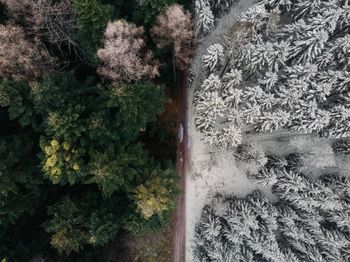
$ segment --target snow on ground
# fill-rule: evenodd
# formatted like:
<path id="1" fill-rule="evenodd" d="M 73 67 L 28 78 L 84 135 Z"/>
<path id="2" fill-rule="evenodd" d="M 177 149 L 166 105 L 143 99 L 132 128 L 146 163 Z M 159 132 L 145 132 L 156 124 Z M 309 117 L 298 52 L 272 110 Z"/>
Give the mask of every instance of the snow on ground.
<path id="1" fill-rule="evenodd" d="M 187 245 L 187 261 L 191 261 L 191 246 L 193 242 L 193 236 L 195 223 L 199 220 L 202 208 L 205 204 L 209 202 L 216 193 L 223 195 L 234 195 L 243 197 L 256 189 L 260 189 L 268 196 L 273 199 L 271 192 L 264 188 L 252 183 L 242 171 L 238 169 L 232 152 L 224 150 L 216 150 L 202 142 L 200 133 L 196 131 L 192 124 L 190 128 L 190 133 L 192 140 L 192 146 L 189 151 L 190 153 L 190 161 L 187 173 L 186 188 L 186 225 L 187 229 L 186 233 Z"/>
<path id="2" fill-rule="evenodd" d="M 186 177 L 186 261 L 192 261 L 191 247 L 193 242 L 193 236 L 195 223 L 199 220 L 201 212 L 203 206 L 210 201 L 211 197 L 217 193 L 224 195 L 234 195 L 242 197 L 259 188 L 272 198 L 272 194 L 266 189 L 259 187 L 251 182 L 244 173 L 237 168 L 233 154 L 225 150 L 219 150 L 201 142 L 202 135 L 194 127 L 192 101 L 194 89 L 203 79 L 204 75 L 201 70 L 201 57 L 209 46 L 217 41 L 223 36 L 223 32 L 227 32 L 238 19 L 240 14 L 248 9 L 254 2 L 254 0 L 244 0 L 232 9 L 230 13 L 218 21 L 216 29 L 206 38 L 199 43 L 192 67 L 192 70 L 197 74 L 188 91 L 188 129 L 189 143 L 188 147 L 189 157 L 189 162 Z"/>

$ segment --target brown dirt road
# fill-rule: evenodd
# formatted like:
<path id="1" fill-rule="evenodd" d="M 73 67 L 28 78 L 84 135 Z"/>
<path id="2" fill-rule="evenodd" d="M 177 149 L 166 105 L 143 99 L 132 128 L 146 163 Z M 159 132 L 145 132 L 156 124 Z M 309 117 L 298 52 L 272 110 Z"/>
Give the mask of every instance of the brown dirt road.
<path id="1" fill-rule="evenodd" d="M 179 83 L 179 99 L 178 103 L 179 109 L 179 130 L 182 126 L 183 132 L 183 138 L 181 142 L 178 138 L 177 160 L 177 164 L 176 168 L 180 179 L 179 183 L 181 191 L 177 201 L 177 208 L 173 216 L 172 224 L 173 230 L 173 240 L 171 260 L 173 262 L 185 262 L 186 260 L 185 254 L 186 246 L 186 215 L 185 200 L 186 178 L 187 150 L 188 139 L 187 128 L 187 95 L 186 74 L 182 72 Z"/>

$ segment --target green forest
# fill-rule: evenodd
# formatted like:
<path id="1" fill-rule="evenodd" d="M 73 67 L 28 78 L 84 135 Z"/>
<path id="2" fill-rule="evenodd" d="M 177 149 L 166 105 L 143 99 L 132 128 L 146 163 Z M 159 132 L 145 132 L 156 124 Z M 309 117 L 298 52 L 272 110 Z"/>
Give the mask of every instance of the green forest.
<path id="1" fill-rule="evenodd" d="M 169 248 L 169 222 L 179 193 L 178 178 L 175 168 L 176 158 L 177 115 L 175 111 L 180 79 L 189 65 L 194 42 L 189 1 L 181 0 L 150 0 L 136 1 L 114 0 L 0 0 L 0 260 L 4 262 L 25 261 L 169 261 Z M 148 245 L 146 250 L 141 240 Z"/>

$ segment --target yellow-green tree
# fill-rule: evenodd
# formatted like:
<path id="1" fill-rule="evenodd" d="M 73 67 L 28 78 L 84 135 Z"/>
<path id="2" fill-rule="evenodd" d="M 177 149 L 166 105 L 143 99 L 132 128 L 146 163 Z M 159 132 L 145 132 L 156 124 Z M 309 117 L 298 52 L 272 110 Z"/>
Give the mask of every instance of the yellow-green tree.
<path id="1" fill-rule="evenodd" d="M 143 217 L 143 218 L 148 219 L 155 215 L 162 216 L 164 212 L 171 210 L 174 206 L 174 195 L 177 190 L 176 187 L 175 180 L 171 178 L 165 178 L 161 176 L 164 174 L 159 175 L 152 179 L 136 187 L 134 198 L 137 205 L 137 209 Z M 172 173 L 174 171 L 167 170 L 162 173 Z"/>

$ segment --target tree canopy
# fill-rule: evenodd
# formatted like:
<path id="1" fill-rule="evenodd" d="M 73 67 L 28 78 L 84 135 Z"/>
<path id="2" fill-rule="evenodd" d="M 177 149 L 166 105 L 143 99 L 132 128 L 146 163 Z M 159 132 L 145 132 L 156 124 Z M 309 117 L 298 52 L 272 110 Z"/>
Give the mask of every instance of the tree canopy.
<path id="1" fill-rule="evenodd" d="M 102 251 L 108 244 L 118 242 L 118 234 L 139 234 L 150 230 L 157 231 L 168 222 L 174 208 L 178 190 L 174 159 L 154 155 L 150 148 L 152 143 L 163 145 L 161 141 L 153 137 L 152 128 L 170 99 L 165 93 L 165 86 L 158 72 L 165 69 L 164 62 L 169 60 L 169 54 L 160 50 L 153 41 L 150 31 L 156 20 L 151 17 L 156 16 L 175 1 L 155 1 L 141 3 L 115 0 L 45 0 L 41 1 L 27 0 L 20 1 L 0 0 L 0 11 L 0 180 L 0 258 L 9 261 L 28 261 L 41 258 L 53 261 L 91 261 L 92 257 L 103 261 L 107 254 Z M 143 12 L 148 15 L 137 21 L 136 17 Z"/>

